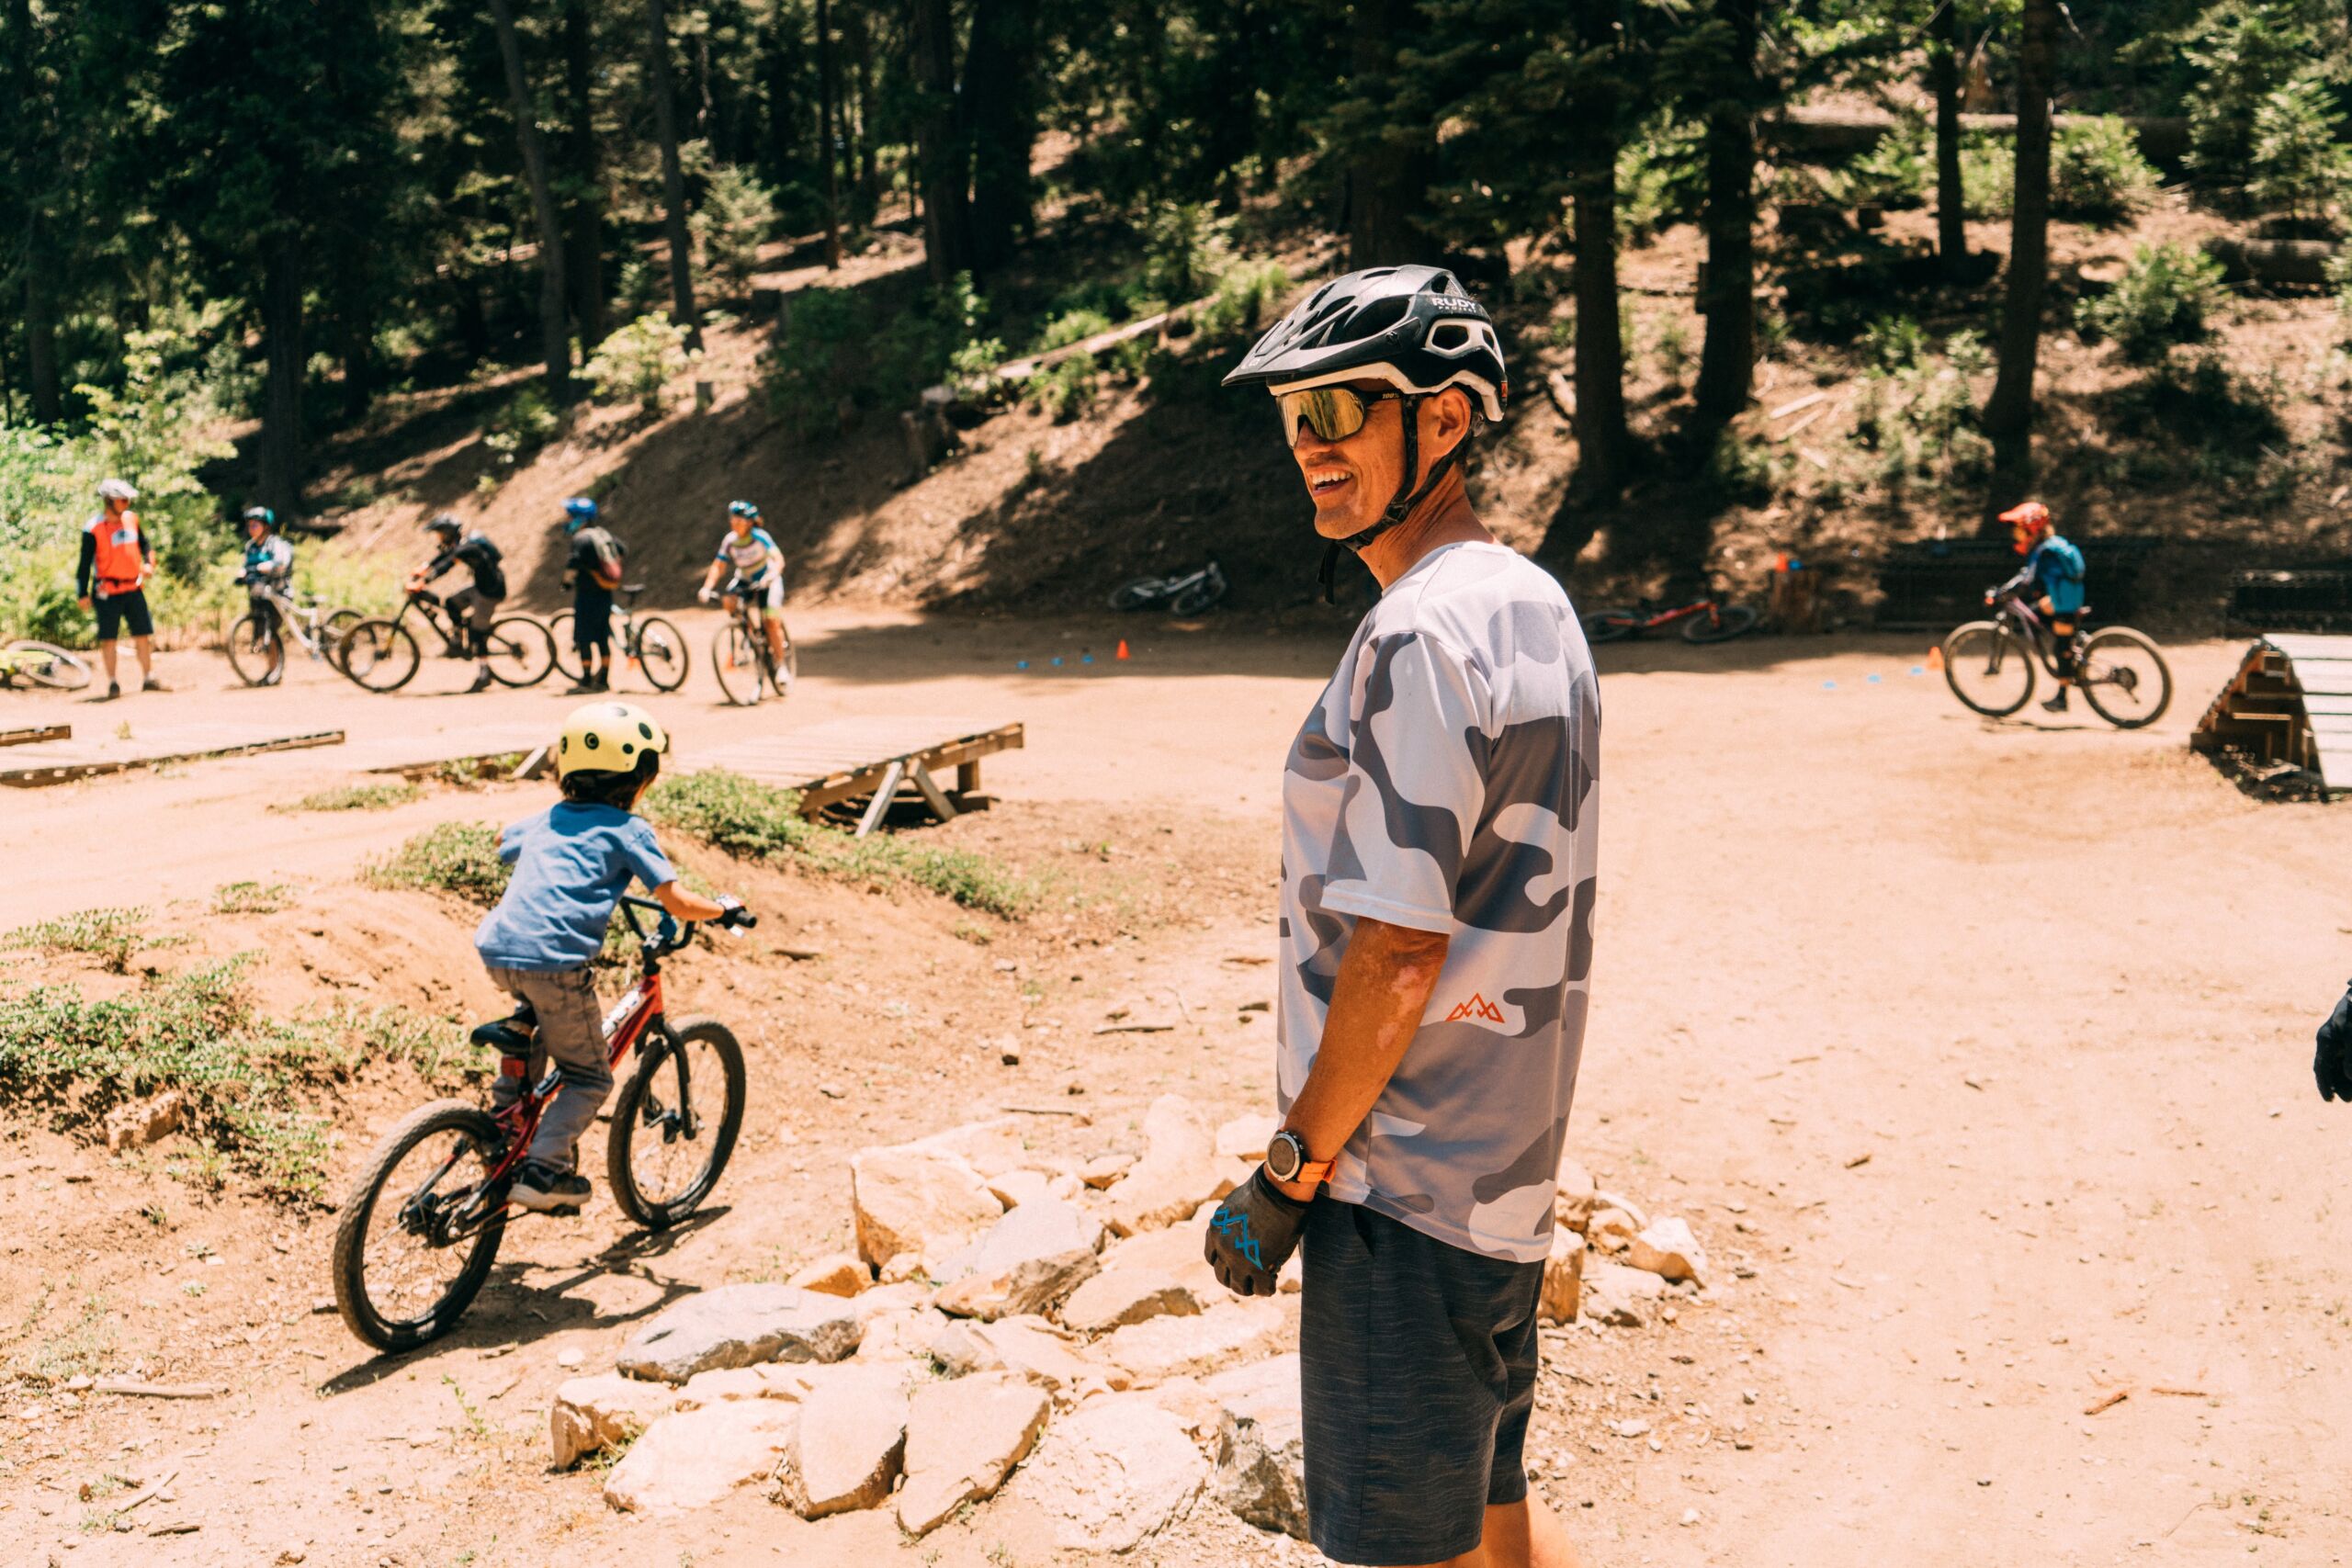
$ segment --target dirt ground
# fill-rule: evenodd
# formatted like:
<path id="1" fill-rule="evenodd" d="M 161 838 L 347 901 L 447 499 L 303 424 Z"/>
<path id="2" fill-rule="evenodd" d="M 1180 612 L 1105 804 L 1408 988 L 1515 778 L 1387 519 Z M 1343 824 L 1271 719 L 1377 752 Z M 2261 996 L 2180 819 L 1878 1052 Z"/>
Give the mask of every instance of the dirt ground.
<path id="1" fill-rule="evenodd" d="M 2352 816 L 2248 799 L 2183 744 L 2235 648 L 2175 647 L 2175 708 L 2154 730 L 2121 735 L 2095 721 L 1987 724 L 1960 710 L 1908 641 L 1758 641 L 1604 650 L 1603 859 L 1594 1003 L 1571 1142 L 1606 1187 L 1692 1221 L 1720 1280 L 1669 1324 L 1552 1333 L 1531 1453 L 1589 1564 L 2338 1563 L 2352 1535 L 2338 1481 L 2352 1460 L 2341 1155 L 2352 1112 L 2316 1100 L 2309 1034 L 2342 986 L 2352 924 L 2331 874 L 2352 852 Z M 785 709 L 720 709 L 706 677 L 662 706 L 683 756 L 740 732 L 876 712 L 1028 726 L 1028 749 L 988 764 L 998 807 L 928 832 L 1049 878 L 1057 900 L 1019 923 L 690 854 L 770 916 L 752 938 L 676 961 L 675 1005 L 736 1021 L 752 1055 L 748 1137 L 700 1223 L 649 1240 L 600 1202 L 576 1220 L 516 1225 L 491 1285 L 458 1335 L 400 1361 L 371 1360 L 320 1303 L 332 1215 L 204 1192 L 165 1173 L 163 1149 L 112 1159 L 14 1111 L 0 1114 L 0 1357 L 227 1387 L 206 1402 L 66 1397 L 26 1376 L 0 1385 L 0 1562 L 432 1564 L 565 1562 L 1032 1564 L 1065 1560 L 1023 1486 L 913 1545 L 879 1512 L 805 1523 L 752 1495 L 665 1523 L 610 1514 L 593 1474 L 546 1472 L 546 1404 L 574 1365 L 599 1371 L 635 1324 L 684 1290 L 782 1275 L 847 1237 L 847 1154 L 1018 1105 L 1080 1111 L 1038 1120 L 1083 1154 L 1119 1145 L 1152 1096 L 1177 1089 L 1219 1117 L 1265 1107 L 1272 1090 L 1267 972 L 1281 754 L 1345 632 L 942 620 L 842 610 L 798 619 L 807 680 Z M 88 906 L 141 904 L 191 944 L 141 963 L 258 946 L 269 1004 L 388 999 L 469 1016 L 490 1007 L 458 904 L 357 887 L 355 866 L 436 819 L 504 820 L 546 798 L 544 785 L 438 790 L 390 812 L 269 815 L 262 807 L 351 777 L 326 749 L 0 796 L 0 929 Z M 561 714 L 552 692 L 458 699 L 459 668 L 433 665 L 418 694 L 372 699 L 306 674 L 276 694 L 226 690 L 226 666 L 192 653 L 171 663 L 184 690 L 100 707 L 0 695 L 0 722 L 141 726 L 264 714 L 373 736 Z M 1312 1560 L 1203 1501 L 1134 1559 L 1182 1565 Z M 415 1094 L 363 1074 L 346 1094 L 337 1179 Z M 213 888 L 247 878 L 287 883 L 293 907 L 266 918 L 209 915 Z M 1182 1018 L 1170 1034 L 1095 1036 L 1107 1010 L 1139 997 Z M 0 953 L 0 994 L 55 969 Z M 121 1502 L 169 1475 L 164 1491 L 112 1529 Z"/>

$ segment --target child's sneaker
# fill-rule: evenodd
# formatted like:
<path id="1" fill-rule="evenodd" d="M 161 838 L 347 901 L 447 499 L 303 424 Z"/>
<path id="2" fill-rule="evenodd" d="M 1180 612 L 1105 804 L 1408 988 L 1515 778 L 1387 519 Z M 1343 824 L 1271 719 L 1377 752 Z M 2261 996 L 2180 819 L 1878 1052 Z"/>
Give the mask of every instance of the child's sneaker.
<path id="1" fill-rule="evenodd" d="M 2053 714 L 2065 713 L 2068 709 L 2068 698 L 2067 688 L 2061 686 L 2055 695 L 2041 705 L 2044 711 Z"/>
<path id="2" fill-rule="evenodd" d="M 575 1173 L 563 1172 L 536 1160 L 526 1160 L 508 1197 L 516 1207 L 541 1213 L 572 1213 L 580 1212 L 593 1190 L 590 1181 Z"/>

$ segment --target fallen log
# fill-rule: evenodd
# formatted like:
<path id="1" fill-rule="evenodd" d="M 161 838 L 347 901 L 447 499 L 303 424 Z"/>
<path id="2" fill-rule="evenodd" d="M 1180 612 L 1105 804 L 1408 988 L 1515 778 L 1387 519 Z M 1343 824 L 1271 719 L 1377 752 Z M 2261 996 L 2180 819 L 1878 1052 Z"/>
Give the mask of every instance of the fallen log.
<path id="1" fill-rule="evenodd" d="M 1759 130 L 1784 154 L 1802 161 L 1835 163 L 1864 155 L 1899 122 L 1893 114 L 1834 111 L 1796 107 L 1766 120 Z M 2179 169 L 2188 148 L 2188 122 L 2185 117 L 2119 117 L 2133 133 L 2142 154 L 2162 169 Z M 1959 118 L 1962 135 L 2014 136 L 2017 118 L 2005 114 L 1963 114 Z M 2062 114 L 2053 117 L 2054 129 L 2061 132 L 2101 117 Z"/>
<path id="2" fill-rule="evenodd" d="M 2205 240 L 2202 249 L 2223 267 L 2225 278 L 2233 282 L 2253 281 L 2265 284 L 2323 287 L 2328 285 L 2327 267 L 2339 247 L 2330 242 L 2298 240 L 2256 240 L 2218 235 Z"/>

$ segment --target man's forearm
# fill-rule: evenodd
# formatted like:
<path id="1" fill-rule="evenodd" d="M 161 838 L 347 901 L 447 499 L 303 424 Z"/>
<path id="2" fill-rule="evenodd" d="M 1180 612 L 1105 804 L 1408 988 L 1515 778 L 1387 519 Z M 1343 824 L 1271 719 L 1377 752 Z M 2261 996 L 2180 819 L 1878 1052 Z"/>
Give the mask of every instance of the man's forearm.
<path id="1" fill-rule="evenodd" d="M 1305 1141 L 1311 1160 L 1332 1159 L 1371 1111 L 1410 1044 L 1443 967 L 1450 942 L 1447 936 L 1359 917 L 1340 961 L 1324 1032 L 1306 1081 L 1295 1100 L 1284 1124 Z M 1283 1189 L 1293 1197 L 1311 1197 L 1311 1190 L 1293 1185 Z"/>

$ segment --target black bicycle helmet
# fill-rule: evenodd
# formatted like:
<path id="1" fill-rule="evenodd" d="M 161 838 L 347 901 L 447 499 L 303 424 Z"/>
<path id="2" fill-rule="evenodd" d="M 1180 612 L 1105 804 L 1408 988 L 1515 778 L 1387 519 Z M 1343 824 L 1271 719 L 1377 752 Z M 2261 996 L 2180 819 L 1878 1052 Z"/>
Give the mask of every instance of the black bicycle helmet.
<path id="1" fill-rule="evenodd" d="M 1265 333 L 1222 382 L 1226 385 L 1262 385 L 1274 395 L 1346 381 L 1378 378 L 1404 392 L 1404 479 L 1378 523 L 1336 543 L 1359 551 L 1410 513 L 1463 452 L 1461 444 L 1438 461 L 1418 488 L 1418 407 L 1420 400 L 1452 387 L 1464 388 L 1486 420 L 1499 421 L 1508 399 L 1507 373 L 1492 319 L 1450 270 L 1419 265 L 1359 270 L 1323 285 Z M 1326 558 L 1324 578 L 1328 589 L 1332 559 Z"/>

